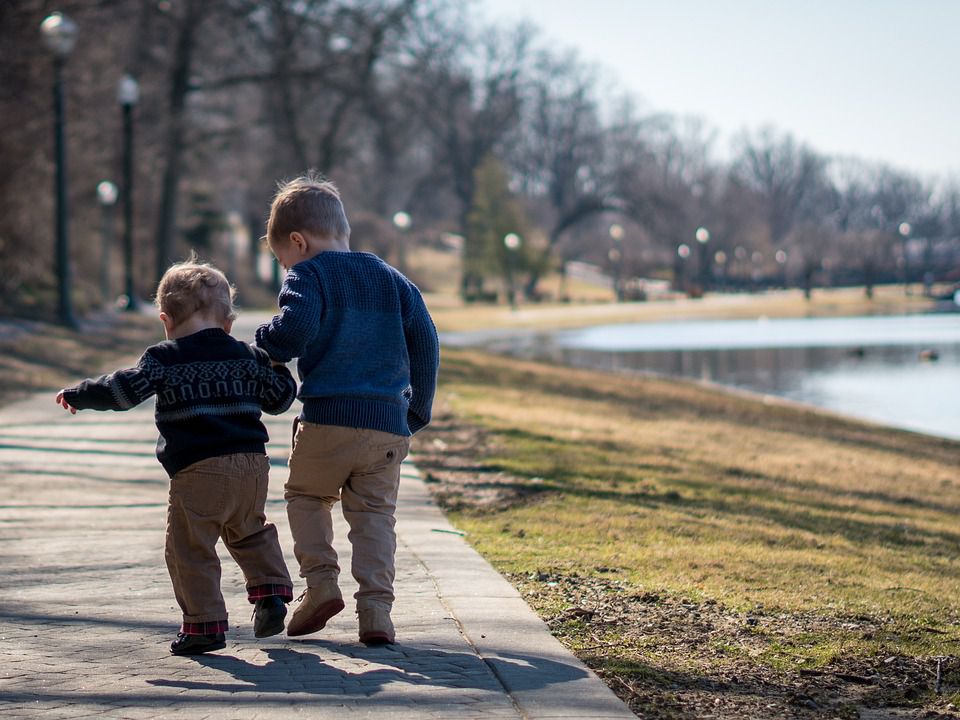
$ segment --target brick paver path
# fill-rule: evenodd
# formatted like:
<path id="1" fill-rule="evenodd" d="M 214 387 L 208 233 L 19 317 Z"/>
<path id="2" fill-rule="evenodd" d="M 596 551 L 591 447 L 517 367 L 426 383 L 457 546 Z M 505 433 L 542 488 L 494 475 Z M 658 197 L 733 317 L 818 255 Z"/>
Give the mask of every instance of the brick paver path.
<path id="1" fill-rule="evenodd" d="M 197 658 L 172 657 L 167 650 L 180 622 L 163 558 L 167 480 L 152 451 L 156 436 L 150 403 L 127 413 L 64 412 L 48 393 L 0 409 L 0 717 L 63 718 L 287 718 L 294 716 L 325 718 L 633 718 L 605 686 L 557 643 L 514 591 L 453 530 L 431 502 L 412 464 L 405 468 L 398 515 L 397 600 L 394 611 L 399 644 L 370 649 L 357 642 L 356 618 L 349 601 L 353 591 L 345 524 L 338 518 L 337 543 L 341 556 L 341 584 L 349 606 L 320 633 L 301 639 L 254 639 L 240 571 L 224 552 L 222 588 L 231 614 L 227 649 Z M 268 519 L 277 524 L 292 575 L 297 573 L 282 498 L 292 413 L 268 420 L 272 466 Z"/>

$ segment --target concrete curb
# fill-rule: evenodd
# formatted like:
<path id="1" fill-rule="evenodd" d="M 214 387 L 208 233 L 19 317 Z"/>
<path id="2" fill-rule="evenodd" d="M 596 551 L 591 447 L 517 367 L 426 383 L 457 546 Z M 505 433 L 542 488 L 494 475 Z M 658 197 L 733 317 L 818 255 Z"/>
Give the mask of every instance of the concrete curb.
<path id="1" fill-rule="evenodd" d="M 400 540 L 425 568 L 436 585 L 438 595 L 460 627 L 465 639 L 493 671 L 525 718 L 536 719 L 559 718 L 631 718 L 635 717 L 604 683 L 554 638 L 545 624 L 527 605 L 516 590 L 467 544 L 433 502 L 415 467 L 409 464 L 403 475 L 397 528 Z"/>

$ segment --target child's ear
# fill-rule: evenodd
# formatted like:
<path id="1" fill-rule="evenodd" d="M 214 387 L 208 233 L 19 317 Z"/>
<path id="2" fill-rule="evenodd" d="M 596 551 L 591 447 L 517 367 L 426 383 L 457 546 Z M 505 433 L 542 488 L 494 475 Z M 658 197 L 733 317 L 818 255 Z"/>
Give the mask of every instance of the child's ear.
<path id="1" fill-rule="evenodd" d="M 165 312 L 161 311 L 159 314 L 159 317 L 164 327 L 168 334 L 172 332 L 175 328 L 175 324 L 172 318 Z"/>
<path id="2" fill-rule="evenodd" d="M 308 243 L 306 237 L 298 231 L 294 231 L 290 233 L 290 241 L 297 249 L 298 253 L 302 255 L 305 254 L 308 248 Z"/>
<path id="3" fill-rule="evenodd" d="M 232 330 L 234 320 L 225 320 L 222 325 L 223 330 L 228 334 L 230 334 Z"/>

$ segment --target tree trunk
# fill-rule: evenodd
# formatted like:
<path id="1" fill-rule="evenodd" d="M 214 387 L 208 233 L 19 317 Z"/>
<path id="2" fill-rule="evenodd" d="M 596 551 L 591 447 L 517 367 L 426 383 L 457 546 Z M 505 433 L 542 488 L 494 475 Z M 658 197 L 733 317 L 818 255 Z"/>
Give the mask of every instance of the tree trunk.
<path id="1" fill-rule="evenodd" d="M 194 46 L 195 31 L 202 15 L 202 5 L 196 0 L 187 3 L 185 14 L 179 23 L 174 61 L 171 72 L 170 113 L 164 151 L 166 162 L 162 180 L 160 211 L 156 236 L 156 275 L 158 281 L 172 261 L 176 223 L 178 190 L 181 173 L 181 165 L 185 124 L 185 108 L 189 85 Z"/>

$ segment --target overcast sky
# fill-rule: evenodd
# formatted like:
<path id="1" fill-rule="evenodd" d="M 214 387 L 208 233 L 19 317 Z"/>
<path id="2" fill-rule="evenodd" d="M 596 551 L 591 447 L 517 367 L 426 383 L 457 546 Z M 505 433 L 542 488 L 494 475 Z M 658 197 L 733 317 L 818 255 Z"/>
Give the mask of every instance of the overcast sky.
<path id="1" fill-rule="evenodd" d="M 602 66 L 648 110 L 701 116 L 721 131 L 717 149 L 725 154 L 730 136 L 738 130 L 772 124 L 825 153 L 853 155 L 929 175 L 960 176 L 960 0 L 627 0 L 475 0 L 475 7 L 486 20 L 513 23 L 525 17 L 561 48 L 576 48 L 582 60 Z"/>

